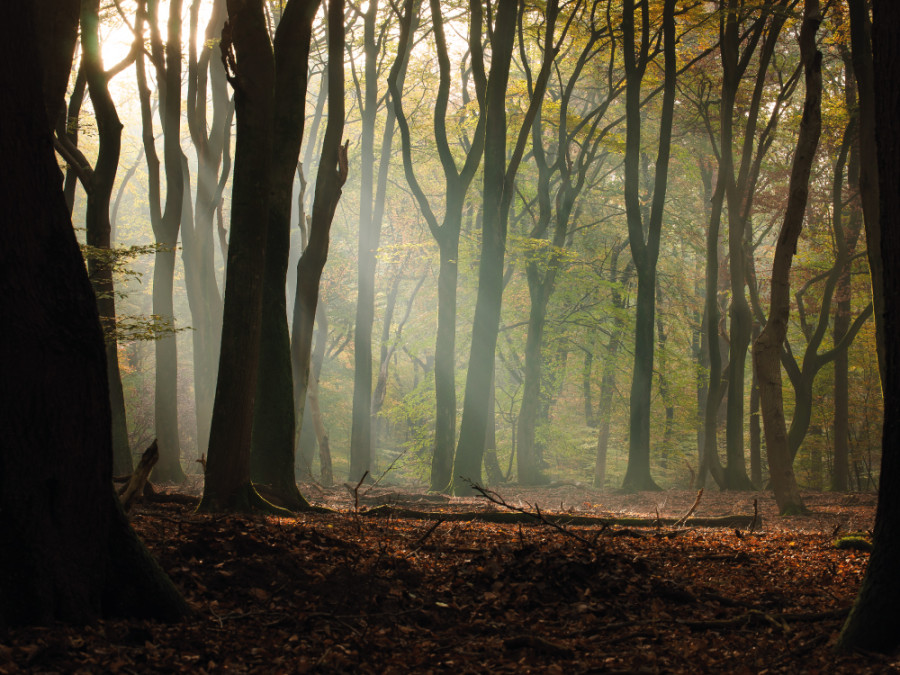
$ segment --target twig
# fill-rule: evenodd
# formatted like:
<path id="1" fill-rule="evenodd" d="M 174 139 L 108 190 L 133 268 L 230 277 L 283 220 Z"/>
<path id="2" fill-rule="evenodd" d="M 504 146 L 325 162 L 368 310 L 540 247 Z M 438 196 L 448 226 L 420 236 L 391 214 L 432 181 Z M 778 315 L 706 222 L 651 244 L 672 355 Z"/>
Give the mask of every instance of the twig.
<path id="1" fill-rule="evenodd" d="M 411 548 L 410 551 L 413 552 L 419 549 L 424 543 L 445 520 L 439 519 L 417 540 Z"/>
<path id="2" fill-rule="evenodd" d="M 753 502 L 754 512 L 753 518 L 748 529 L 748 532 L 752 533 L 755 529 L 757 525 L 758 521 L 758 500 L 754 498 Z"/>
<path id="3" fill-rule="evenodd" d="M 690 517 L 694 512 L 699 504 L 704 490 L 701 488 L 698 492 L 695 501 L 686 514 L 673 525 L 675 528 L 683 526 Z"/>
<path id="4" fill-rule="evenodd" d="M 369 473 L 370 471 L 366 470 L 353 490 L 354 500 L 354 513 L 356 521 L 358 534 L 361 531 L 361 523 L 359 515 L 359 490 Z"/>

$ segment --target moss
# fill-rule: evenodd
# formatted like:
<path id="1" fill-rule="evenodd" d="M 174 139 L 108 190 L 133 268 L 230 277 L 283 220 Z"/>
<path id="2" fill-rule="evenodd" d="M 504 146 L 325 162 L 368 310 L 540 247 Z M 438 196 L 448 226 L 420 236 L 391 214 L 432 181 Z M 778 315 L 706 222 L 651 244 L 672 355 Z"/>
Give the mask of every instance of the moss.
<path id="1" fill-rule="evenodd" d="M 840 549 L 852 550 L 871 551 L 873 546 L 871 541 L 868 536 L 862 533 L 853 533 L 836 539 L 833 544 L 835 548 Z"/>

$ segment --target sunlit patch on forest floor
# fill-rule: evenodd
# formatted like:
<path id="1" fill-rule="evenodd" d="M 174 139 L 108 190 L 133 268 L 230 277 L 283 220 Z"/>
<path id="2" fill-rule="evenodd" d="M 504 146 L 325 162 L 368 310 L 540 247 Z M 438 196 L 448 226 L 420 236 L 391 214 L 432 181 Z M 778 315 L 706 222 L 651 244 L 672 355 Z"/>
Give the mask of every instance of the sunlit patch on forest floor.
<path id="1" fill-rule="evenodd" d="M 835 549 L 833 532 L 870 529 L 874 512 L 874 495 L 806 494 L 812 517 L 779 519 L 769 495 L 706 493 L 697 508 L 698 517 L 752 513 L 757 498 L 763 527 L 754 532 L 730 528 L 618 527 L 566 527 L 565 533 L 542 524 L 515 525 L 368 517 L 365 511 L 388 502 L 407 509 L 450 512 L 485 510 L 484 500 L 447 498 L 380 487 L 306 488 L 311 499 L 341 512 L 288 519 L 195 515 L 190 506 L 164 503 L 137 507 L 132 522 L 193 607 L 196 616 L 180 625 L 114 620 L 83 628 L 20 629 L 0 636 L 0 672 L 429 672 L 748 672 L 882 672 L 900 669 L 900 660 L 868 655 L 837 655 L 830 649 L 858 587 L 869 555 L 865 552 Z M 697 495 L 691 491 L 612 496 L 571 485 L 538 489 L 503 488 L 498 491 L 509 504 L 553 513 L 648 518 L 685 515 Z"/>

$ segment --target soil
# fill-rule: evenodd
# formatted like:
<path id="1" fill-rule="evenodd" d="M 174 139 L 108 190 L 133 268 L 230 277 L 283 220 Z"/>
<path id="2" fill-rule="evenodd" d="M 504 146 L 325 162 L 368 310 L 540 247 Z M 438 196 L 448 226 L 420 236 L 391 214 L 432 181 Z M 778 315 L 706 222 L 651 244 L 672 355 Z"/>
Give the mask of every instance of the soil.
<path id="1" fill-rule="evenodd" d="M 698 495 L 691 490 L 613 496 L 572 484 L 535 489 L 506 486 L 497 492 L 509 506 L 531 512 L 648 520 L 648 527 L 552 525 L 529 516 L 527 525 L 369 516 L 380 505 L 442 513 L 509 510 L 480 498 L 455 498 L 384 486 L 304 486 L 304 495 L 335 513 L 301 515 L 295 518 L 196 515 L 190 503 L 140 503 L 131 516 L 134 525 L 193 608 L 195 615 L 176 625 L 113 618 L 90 626 L 17 629 L 0 635 L 0 673 L 27 672 L 219 673 L 343 672 L 360 673 L 452 672 L 457 673 L 658 673 L 681 672 L 774 673 L 873 673 L 900 671 L 900 658 L 865 654 L 837 654 L 832 647 L 861 581 L 869 553 L 833 546 L 839 533 L 866 531 L 873 525 L 874 494 L 805 493 L 812 516 L 779 518 L 770 494 L 707 492 L 700 500 L 694 516 L 753 515 L 755 499 L 761 522 L 754 530 L 665 525 L 656 519 L 685 516 Z"/>

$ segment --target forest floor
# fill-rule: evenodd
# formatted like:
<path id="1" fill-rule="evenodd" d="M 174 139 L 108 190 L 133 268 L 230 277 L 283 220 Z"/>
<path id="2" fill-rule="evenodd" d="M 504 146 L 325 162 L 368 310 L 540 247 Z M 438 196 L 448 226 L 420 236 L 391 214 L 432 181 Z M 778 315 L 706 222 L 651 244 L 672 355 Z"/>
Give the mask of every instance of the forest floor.
<path id="1" fill-rule="evenodd" d="M 900 671 L 900 658 L 865 654 L 839 655 L 831 649 L 862 578 L 869 553 L 834 548 L 835 532 L 866 531 L 873 525 L 875 495 L 806 493 L 811 517 L 779 518 L 770 494 L 707 492 L 694 516 L 752 515 L 756 498 L 763 523 L 755 529 L 676 527 L 656 518 L 684 516 L 697 496 L 687 490 L 612 496 L 574 485 L 536 489 L 507 486 L 497 491 L 508 504 L 531 511 L 610 518 L 638 517 L 650 520 L 650 527 L 598 525 L 503 524 L 450 520 L 452 513 L 505 510 L 480 498 L 451 498 L 394 488 L 341 486 L 327 489 L 310 485 L 304 491 L 314 502 L 337 510 L 332 514 L 307 514 L 292 518 L 196 515 L 189 504 L 139 504 L 131 515 L 135 527 L 190 603 L 195 616 L 176 625 L 134 620 L 108 620 L 90 626 L 19 629 L 0 635 L 0 673 L 25 672 L 203 673 L 244 672 L 664 673 L 675 672 L 777 673 L 870 673 Z M 380 504 L 446 514 L 444 521 L 369 515 Z"/>

